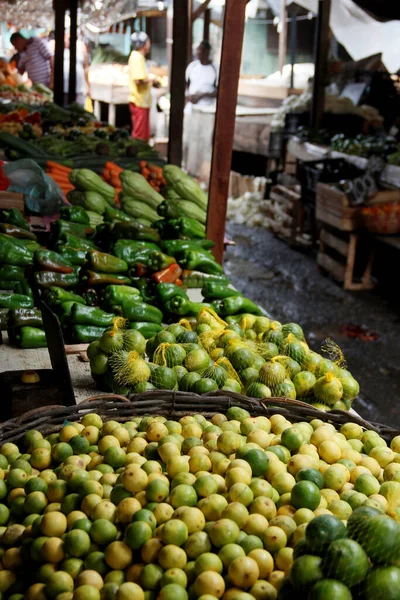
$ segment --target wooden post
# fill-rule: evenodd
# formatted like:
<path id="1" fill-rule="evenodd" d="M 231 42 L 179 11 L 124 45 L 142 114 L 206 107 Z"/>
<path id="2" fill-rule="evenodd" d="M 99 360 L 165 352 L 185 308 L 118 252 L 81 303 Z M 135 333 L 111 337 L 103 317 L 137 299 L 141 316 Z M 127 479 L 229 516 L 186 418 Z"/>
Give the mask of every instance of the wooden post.
<path id="1" fill-rule="evenodd" d="M 204 14 L 204 21 L 203 36 L 203 40 L 209 42 L 210 38 L 210 32 L 211 14 L 211 10 L 213 9 L 206 9 L 205 13 Z"/>
<path id="2" fill-rule="evenodd" d="M 312 129 L 319 130 L 322 120 L 324 109 L 326 76 L 329 50 L 329 24 L 331 4 L 331 0 L 319 0 L 318 5 L 318 14 L 317 23 L 316 42 L 314 51 L 315 57 L 315 71 L 313 85 L 313 94 L 311 110 L 311 125 Z"/>
<path id="3" fill-rule="evenodd" d="M 193 23 L 192 19 L 193 11 L 193 0 L 188 0 L 188 34 L 187 57 L 187 64 L 188 64 L 192 61 L 193 57 L 193 52 L 192 48 L 193 42 Z"/>
<path id="4" fill-rule="evenodd" d="M 282 74 L 283 68 L 285 64 L 286 60 L 287 44 L 287 11 L 286 0 L 281 0 L 280 23 L 281 30 L 279 36 L 279 69 Z"/>
<path id="5" fill-rule="evenodd" d="M 67 7 L 67 2 L 63 0 L 55 0 L 53 5 L 55 13 L 55 43 L 54 66 L 54 102 L 62 107 L 64 103 L 64 47 L 65 25 L 65 15 Z"/>
<path id="6" fill-rule="evenodd" d="M 221 263 L 223 259 L 225 226 L 234 134 L 238 85 L 240 72 L 242 48 L 245 24 L 245 15 L 247 0 L 226 0 L 225 7 L 220 74 L 214 132 L 213 149 L 209 193 L 207 224 L 207 235 L 215 244 L 213 251 L 216 259 Z"/>
<path id="7" fill-rule="evenodd" d="M 183 115 L 185 103 L 185 73 L 187 64 L 188 30 L 189 9 L 188 0 L 173 0 L 173 31 L 172 62 L 170 86 L 171 92 L 171 99 L 169 133 L 168 162 L 180 166 L 182 162 L 183 130 Z"/>
<path id="8" fill-rule="evenodd" d="M 70 0 L 70 46 L 69 69 L 69 80 L 68 103 L 76 102 L 76 84 L 77 80 L 76 75 L 77 51 L 77 28 L 78 0 Z"/>
<path id="9" fill-rule="evenodd" d="M 290 34 L 290 53 L 291 71 L 291 75 L 290 86 L 293 90 L 295 81 L 294 74 L 295 76 L 294 70 L 296 62 L 297 35 L 297 10 L 295 5 L 291 5 L 290 12 L 291 21 Z"/>

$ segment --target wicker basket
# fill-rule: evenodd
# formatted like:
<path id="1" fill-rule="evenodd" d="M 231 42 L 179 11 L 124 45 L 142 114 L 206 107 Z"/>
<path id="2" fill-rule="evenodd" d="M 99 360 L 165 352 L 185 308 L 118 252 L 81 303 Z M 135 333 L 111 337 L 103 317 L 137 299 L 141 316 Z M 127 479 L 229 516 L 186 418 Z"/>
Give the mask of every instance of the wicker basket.
<path id="1" fill-rule="evenodd" d="M 127 421 L 136 416 L 153 415 L 165 416 L 170 419 L 178 419 L 185 415 L 200 413 L 209 418 L 216 413 L 226 413 L 230 407 L 237 406 L 248 410 L 252 416 L 269 416 L 279 413 L 292 422 L 309 421 L 316 418 L 331 423 L 338 428 L 344 423 L 354 422 L 366 429 L 372 429 L 388 441 L 400 433 L 400 432 L 388 426 L 368 422 L 353 414 L 343 411 L 322 412 L 308 404 L 295 400 L 281 398 L 251 399 L 240 394 L 217 391 L 202 395 L 188 392 L 155 390 L 132 396 L 130 402 L 126 397 L 112 394 L 90 398 L 84 403 L 72 406 L 49 406 L 26 413 L 19 417 L 0 424 L 0 443 L 19 441 L 27 430 L 36 429 L 46 435 L 59 431 L 66 421 L 79 421 L 86 412 L 95 412 L 105 420 Z"/>
<path id="2" fill-rule="evenodd" d="M 396 234 L 400 233 L 400 210 L 386 211 L 382 210 L 370 212 L 372 210 L 368 208 L 363 210 L 362 211 L 362 219 L 364 227 L 371 232 L 379 234 Z"/>

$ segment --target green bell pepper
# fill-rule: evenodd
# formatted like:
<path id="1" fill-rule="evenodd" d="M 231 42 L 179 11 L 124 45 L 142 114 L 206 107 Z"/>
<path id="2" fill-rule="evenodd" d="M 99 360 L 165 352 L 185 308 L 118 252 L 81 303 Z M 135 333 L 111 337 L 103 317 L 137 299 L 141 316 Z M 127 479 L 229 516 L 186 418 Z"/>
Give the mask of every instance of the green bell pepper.
<path id="1" fill-rule="evenodd" d="M 59 219 L 52 223 L 50 228 L 53 236 L 57 239 L 64 235 L 73 235 L 77 237 L 85 239 L 87 235 L 92 235 L 95 233 L 95 229 L 94 229 L 88 225 L 86 225 L 79 223 L 75 223 Z"/>
<path id="2" fill-rule="evenodd" d="M 195 219 L 188 217 L 181 217 L 174 219 L 163 219 L 156 221 L 153 225 L 156 230 L 160 232 L 161 237 L 171 239 L 176 237 L 199 238 L 201 239 L 206 237 L 205 231 L 205 227 Z"/>
<path id="3" fill-rule="evenodd" d="M 122 308 L 123 316 L 131 322 L 135 321 L 139 322 L 144 321 L 148 322 L 161 323 L 163 318 L 163 313 L 159 309 L 155 307 L 145 303 L 132 300 L 128 300 L 122 303 Z"/>
<path id="4" fill-rule="evenodd" d="M 78 302 L 76 303 L 86 304 L 85 300 L 81 296 L 74 293 L 66 290 L 60 287 L 54 286 L 47 292 L 45 297 L 47 302 L 51 305 L 60 305 L 67 302 Z"/>
<path id="5" fill-rule="evenodd" d="M 15 208 L 11 208 L 3 211 L 2 215 L 4 220 L 8 223 L 16 226 L 27 231 L 30 231 L 30 226 L 28 222 L 24 217 L 21 211 Z"/>
<path id="6" fill-rule="evenodd" d="M 89 269 L 97 272 L 108 273 L 125 273 L 128 269 L 128 264 L 122 259 L 116 257 L 111 254 L 104 253 L 96 250 L 88 251 L 88 263 Z"/>
<path id="7" fill-rule="evenodd" d="M 86 249 L 82 250 L 73 248 L 68 246 L 58 245 L 59 254 L 63 257 L 63 259 L 73 265 L 84 266 L 87 262 L 87 254 Z"/>
<path id="8" fill-rule="evenodd" d="M 215 301 L 214 305 L 219 308 L 219 313 L 223 318 L 226 316 L 235 315 L 241 313 L 247 313 L 259 316 L 263 316 L 263 313 L 260 307 L 249 299 L 243 296 L 235 296 L 223 299 L 219 301 Z"/>
<path id="9" fill-rule="evenodd" d="M 183 317 L 196 317 L 201 310 L 205 307 L 209 307 L 210 305 L 205 303 L 201 303 L 193 302 L 188 299 L 184 298 L 180 296 L 174 296 L 171 300 L 167 301 L 165 305 L 165 309 L 171 314 Z"/>
<path id="10" fill-rule="evenodd" d="M 115 315 L 107 313 L 99 308 L 91 306 L 86 306 L 81 304 L 75 303 L 71 310 L 69 322 L 74 325 L 92 325 L 98 327 L 107 327 L 112 326 Z"/>
<path id="11" fill-rule="evenodd" d="M 104 214 L 104 218 L 106 222 L 112 222 L 116 221 L 127 222 L 134 222 L 136 219 L 128 215 L 124 212 L 120 210 L 114 208 L 107 204 L 105 208 Z"/>
<path id="12" fill-rule="evenodd" d="M 103 300 L 110 305 L 122 305 L 122 303 L 128 300 L 141 300 L 140 291 L 136 288 L 130 286 L 120 285 L 108 285 L 105 289 Z"/>
<path id="13" fill-rule="evenodd" d="M 133 250 L 126 248 L 121 252 L 114 250 L 115 256 L 119 255 L 119 259 L 125 260 L 129 267 L 133 267 L 137 264 L 143 264 L 147 265 L 154 250 L 150 248 L 138 248 L 135 250 Z M 125 258 L 121 258 L 123 254 Z"/>
<path id="14" fill-rule="evenodd" d="M 33 263 L 33 254 L 24 244 L 20 244 L 18 239 L 0 233 L 0 263 L 17 266 L 25 266 Z"/>
<path id="15" fill-rule="evenodd" d="M 98 306 L 99 304 L 99 295 L 97 290 L 89 288 L 83 292 L 82 293 L 82 297 L 85 299 L 86 305 L 91 306 Z"/>
<path id="16" fill-rule="evenodd" d="M 0 267 L 0 280 L 3 281 L 12 281 L 12 282 L 25 280 L 25 273 L 24 269 L 18 266 L 5 264 Z"/>
<path id="17" fill-rule="evenodd" d="M 17 282 L 17 283 L 14 289 L 15 293 L 25 295 L 32 297 L 33 297 L 33 291 L 30 285 L 27 280 L 22 280 L 24 281 Z"/>
<path id="18" fill-rule="evenodd" d="M 156 292 L 157 296 L 162 304 L 164 304 L 176 296 L 180 296 L 186 299 L 189 299 L 184 288 L 173 283 L 169 283 L 161 282 L 156 287 Z"/>
<path id="19" fill-rule="evenodd" d="M 146 338 L 144 339 L 149 339 L 153 337 L 163 329 L 162 325 L 152 322 L 130 322 L 130 328 L 138 331 Z"/>
<path id="20" fill-rule="evenodd" d="M 213 257 L 212 253 L 205 249 L 202 244 L 202 240 L 188 240 L 174 239 L 172 240 L 164 240 L 162 243 L 163 250 L 168 254 L 174 256 L 178 259 L 182 254 L 186 250 L 193 250 L 202 252 L 207 254 L 211 257 Z"/>
<path id="21" fill-rule="evenodd" d="M 190 270 L 184 270 L 182 274 L 181 278 L 183 285 L 189 288 L 202 288 L 206 282 L 215 282 L 226 285 L 230 283 L 226 277 L 222 275 L 209 274 L 198 271 Z"/>
<path id="22" fill-rule="evenodd" d="M 63 206 L 60 211 L 60 218 L 63 220 L 75 223 L 79 223 L 81 224 L 90 226 L 90 221 L 89 216 L 86 211 L 82 206 Z"/>
<path id="23" fill-rule="evenodd" d="M 132 279 L 132 283 L 137 287 L 144 302 L 151 304 L 155 301 L 156 296 L 155 295 L 155 283 L 151 280 L 144 277 L 136 277 Z"/>
<path id="24" fill-rule="evenodd" d="M 15 294 L 6 292 L 4 293 L 0 293 L 0 308 L 14 309 L 21 308 L 33 308 L 34 304 L 33 298 L 27 295 Z"/>
<path id="25" fill-rule="evenodd" d="M 116 285 L 120 284 L 125 285 L 130 285 L 131 281 L 130 278 L 120 274 L 106 273 L 99 273 L 89 270 L 82 275 L 82 282 L 85 283 L 90 287 L 101 285 L 107 286 L 108 285 Z"/>
<path id="26" fill-rule="evenodd" d="M 235 296 L 242 296 L 241 293 L 225 285 L 215 282 L 206 282 L 203 287 L 201 291 L 203 297 L 206 301 L 210 301 L 222 299 Z"/>
<path id="27" fill-rule="evenodd" d="M 50 271 L 39 271 L 34 274 L 34 280 L 36 285 L 40 288 L 50 288 L 54 286 L 65 288 L 74 287 L 79 284 L 79 276 L 75 272 L 67 274 Z"/>
<path id="28" fill-rule="evenodd" d="M 37 236 L 33 233 L 17 226 L 12 224 L 6 223 L 0 223 L 0 232 L 14 238 L 28 240 L 33 241 L 37 241 Z"/>
<path id="29" fill-rule="evenodd" d="M 16 285 L 20 282 L 14 281 L 8 281 L 0 280 L 0 290 L 2 290 L 11 291 L 9 290 L 15 291 Z"/>
<path id="30" fill-rule="evenodd" d="M 15 337 L 16 342 L 20 348 L 26 349 L 33 348 L 42 348 L 47 347 L 47 343 L 45 331 L 40 328 L 29 326 L 23 326 L 16 332 Z"/>
<path id="31" fill-rule="evenodd" d="M 42 249 L 35 252 L 35 261 L 42 270 L 68 274 L 74 271 L 72 264 L 66 259 L 55 251 Z"/>
<path id="32" fill-rule="evenodd" d="M 57 250 L 60 245 L 64 245 L 73 248 L 81 250 L 85 250 L 87 251 L 93 249 L 97 249 L 95 244 L 93 241 L 86 239 L 80 237 L 69 233 L 61 234 L 56 246 Z M 59 243 L 62 242 L 62 244 Z"/>
<path id="33" fill-rule="evenodd" d="M 176 259 L 173 257 L 163 253 L 159 251 L 160 252 L 151 252 L 147 265 L 152 271 L 157 272 L 163 270 L 167 268 L 171 265 L 177 263 Z"/>
<path id="34" fill-rule="evenodd" d="M 223 273 L 223 269 L 221 265 L 215 261 L 214 257 L 211 258 L 208 253 L 193 250 L 185 251 L 183 258 L 179 261 L 182 266 L 189 270 L 197 270 L 209 274 L 216 275 L 220 275 Z"/>
<path id="35" fill-rule="evenodd" d="M 42 315 L 39 309 L 31 308 L 33 309 L 11 309 L 9 312 L 9 326 L 15 328 L 24 326 L 43 327 Z"/>
<path id="36" fill-rule="evenodd" d="M 100 338 L 106 328 L 105 327 L 101 327 L 89 325 L 74 325 L 71 330 L 72 336 L 72 340 L 78 343 L 90 343 Z"/>
<path id="37" fill-rule="evenodd" d="M 72 301 L 62 302 L 62 304 L 55 305 L 54 310 L 61 316 L 59 317 L 69 316 L 71 313 L 73 306 L 77 303 Z"/>
<path id="38" fill-rule="evenodd" d="M 136 222 L 115 222 L 112 228 L 112 235 L 114 239 L 122 239 L 144 241 L 152 242 L 156 243 L 160 241 L 160 235 L 154 228 L 146 226 Z"/>

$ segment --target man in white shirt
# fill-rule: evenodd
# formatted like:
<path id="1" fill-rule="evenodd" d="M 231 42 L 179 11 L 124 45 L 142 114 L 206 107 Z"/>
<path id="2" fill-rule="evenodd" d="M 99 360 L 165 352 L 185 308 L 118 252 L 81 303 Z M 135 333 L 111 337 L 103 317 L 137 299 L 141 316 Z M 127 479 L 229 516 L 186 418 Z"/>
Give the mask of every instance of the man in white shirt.
<path id="1" fill-rule="evenodd" d="M 211 45 L 206 41 L 202 41 L 198 47 L 196 54 L 197 58 L 188 65 L 186 72 L 186 95 L 187 103 L 185 109 L 186 114 L 191 113 L 193 105 L 208 105 L 213 103 L 217 95 L 218 77 L 218 68 L 212 61 L 210 57 L 211 51 Z"/>

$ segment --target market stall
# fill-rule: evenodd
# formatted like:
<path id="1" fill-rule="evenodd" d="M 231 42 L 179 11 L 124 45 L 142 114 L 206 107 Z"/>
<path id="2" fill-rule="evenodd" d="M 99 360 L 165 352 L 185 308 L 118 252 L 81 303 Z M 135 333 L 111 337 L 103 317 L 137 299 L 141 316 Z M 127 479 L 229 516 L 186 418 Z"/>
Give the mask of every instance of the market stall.
<path id="1" fill-rule="evenodd" d="M 0 139 L 2 148 L 19 151 L 2 166 L 0 182 L 7 205 L 0 205 L 0 296 L 1 326 L 9 338 L 0 349 L 0 363 L 17 372 L 13 381 L 7 380 L 7 410 L 19 418 L 0 424 L 0 533 L 2 542 L 0 592 L 11 600 L 143 600 L 234 599 L 255 600 L 298 597 L 351 599 L 356 592 L 360 600 L 397 599 L 400 580 L 399 470 L 400 434 L 394 427 L 368 423 L 350 411 L 360 386 L 347 368 L 340 348 L 329 339 L 319 354 L 299 323 L 277 321 L 230 284 L 222 267 L 224 225 L 234 133 L 236 94 L 246 1 L 226 3 L 221 79 L 218 96 L 210 195 L 176 165 L 159 161 L 156 154 L 119 157 L 116 149 L 90 166 L 90 151 L 78 160 L 61 127 L 63 155 L 38 151 L 40 135 L 24 146 L 16 135 Z M 15 397 L 28 399 L 28 390 L 40 388 L 48 347 L 54 372 L 67 368 L 78 403 L 93 391 L 92 402 L 60 405 L 63 394 L 54 380 L 51 398 L 38 395 L 29 413 Z M 175 163 L 180 160 L 185 70 L 177 68 L 171 79 L 180 94 L 172 107 L 171 132 L 178 121 L 178 130 L 171 138 L 170 155 Z M 60 212 L 38 222 L 31 201 L 39 201 L 49 184 Z M 34 194 L 24 189 L 25 202 L 12 206 L 22 178 L 26 188 L 32 174 L 40 176 L 43 187 Z M 122 131 L 91 121 L 83 126 L 98 130 L 110 148 Z"/>

